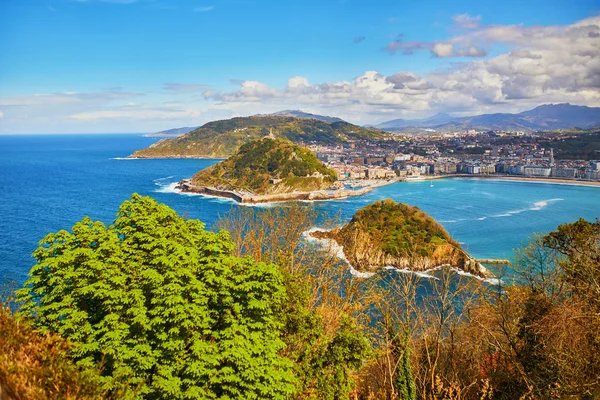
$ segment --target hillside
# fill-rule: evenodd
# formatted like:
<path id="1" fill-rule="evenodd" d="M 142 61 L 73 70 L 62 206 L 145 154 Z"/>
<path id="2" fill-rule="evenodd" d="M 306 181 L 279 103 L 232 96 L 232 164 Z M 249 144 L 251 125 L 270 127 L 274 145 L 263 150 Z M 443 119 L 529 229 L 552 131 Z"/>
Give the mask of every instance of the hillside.
<path id="1" fill-rule="evenodd" d="M 295 145 L 288 140 L 264 138 L 242 145 L 237 153 L 228 159 L 199 172 L 192 177 L 191 184 L 200 187 L 213 187 L 218 189 L 252 193 L 260 195 L 267 194 L 277 194 L 301 191 L 307 192 L 325 189 L 331 187 L 336 180 L 335 172 L 325 167 L 308 149 Z"/>
<path id="2" fill-rule="evenodd" d="M 300 110 L 283 110 L 281 111 L 264 115 L 265 116 L 280 116 L 287 117 L 302 118 L 313 119 L 325 122 L 343 122 L 343 120 L 339 118 L 335 117 L 326 116 L 313 114 L 304 112 Z"/>
<path id="3" fill-rule="evenodd" d="M 355 140 L 366 139 L 381 139 L 384 135 L 383 131 L 360 127 L 343 121 L 327 122 L 311 119 L 302 119 L 290 117 L 268 116 L 253 116 L 251 117 L 241 117 L 211 122 L 178 138 L 160 140 L 148 148 L 134 152 L 131 156 L 143 158 L 166 157 L 228 157 L 235 153 L 244 143 L 263 138 L 271 133 L 276 137 L 290 140 L 297 144 L 303 143 L 307 144 L 312 143 L 324 145 L 341 145 Z"/>
<path id="4" fill-rule="evenodd" d="M 344 254 L 355 269 L 368 271 L 387 266 L 418 271 L 422 271 L 446 264 L 477 275 L 486 276 L 486 272 L 477 262 L 467 255 L 458 243 L 450 237 L 444 228 L 431 217 L 416 207 L 400 203 L 388 199 L 373 203 L 357 211 L 351 221 L 342 227 L 328 232 L 313 232 L 314 237 L 334 239 L 344 250 Z"/>
<path id="5" fill-rule="evenodd" d="M 586 129 L 600 125 L 600 108 L 596 107 L 579 106 L 568 104 L 549 104 L 539 106 L 531 110 L 515 114 L 506 113 L 486 114 L 464 117 L 453 117 L 446 114 L 438 114 L 429 118 L 413 120 L 396 119 L 378 124 L 376 128 L 392 131 L 396 131 L 411 128 L 430 128 L 442 131 L 448 131 L 472 129 L 509 130 L 520 130 L 541 131 L 572 128 L 576 127 Z"/>

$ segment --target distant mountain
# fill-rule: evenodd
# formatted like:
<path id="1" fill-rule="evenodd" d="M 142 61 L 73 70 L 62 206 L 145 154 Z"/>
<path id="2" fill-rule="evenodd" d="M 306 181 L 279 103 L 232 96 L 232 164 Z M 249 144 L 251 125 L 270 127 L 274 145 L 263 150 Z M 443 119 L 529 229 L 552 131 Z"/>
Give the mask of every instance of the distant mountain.
<path id="1" fill-rule="evenodd" d="M 277 112 L 263 115 L 259 114 L 258 116 L 275 116 L 288 117 L 301 118 L 314 119 L 319 121 L 328 122 L 342 122 L 343 120 L 339 118 L 335 117 L 326 116 L 318 115 L 313 114 L 304 112 L 300 110 L 284 110 Z"/>
<path id="2" fill-rule="evenodd" d="M 396 119 L 389 121 L 385 122 L 375 126 L 377 128 L 385 130 L 388 129 L 392 129 L 404 127 L 427 127 L 439 125 L 444 124 L 453 120 L 455 118 L 445 113 L 439 113 L 434 116 L 422 119 L 407 120 L 401 119 Z"/>
<path id="3" fill-rule="evenodd" d="M 540 131 L 572 128 L 576 127 L 586 129 L 600 125 L 600 108 L 596 107 L 579 106 L 568 104 L 550 104 L 539 106 L 531 110 L 516 114 L 504 113 L 488 114 L 466 117 L 453 117 L 447 114 L 440 114 L 424 119 L 408 120 L 398 119 L 384 122 L 374 127 L 389 131 L 396 131 L 408 128 L 430 128 L 442 131 L 472 129 L 511 130 L 523 130 Z"/>
<path id="4" fill-rule="evenodd" d="M 169 139 L 163 139 L 146 149 L 134 152 L 131 157 L 152 158 L 171 157 L 175 158 L 196 157 L 211 157 L 218 158 L 232 156 L 243 144 L 269 136 L 286 139 L 296 143 L 330 145 L 338 145 L 361 139 L 382 139 L 385 133 L 380 130 L 370 129 L 354 125 L 343 121 L 327 122 L 314 119 L 274 116 L 254 116 L 250 117 L 242 117 L 210 122 L 180 137 Z"/>

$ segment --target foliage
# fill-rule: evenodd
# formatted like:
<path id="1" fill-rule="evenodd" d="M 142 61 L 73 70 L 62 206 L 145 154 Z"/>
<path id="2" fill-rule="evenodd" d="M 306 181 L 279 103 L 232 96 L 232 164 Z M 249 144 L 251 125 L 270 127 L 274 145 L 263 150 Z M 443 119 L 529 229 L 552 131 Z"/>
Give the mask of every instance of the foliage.
<path id="1" fill-rule="evenodd" d="M 564 139 L 554 140 L 547 144 L 548 147 L 553 147 L 556 159 L 592 160 L 597 159 L 600 151 L 600 132 L 598 129 L 593 132 L 580 134 Z"/>
<path id="2" fill-rule="evenodd" d="M 393 348 L 396 358 L 400 360 L 398 367 L 396 370 L 394 378 L 394 387 L 395 391 L 402 400 L 416 400 L 416 386 L 414 381 L 410 359 L 410 347 L 405 339 L 404 347 L 397 337 L 393 341 Z"/>
<path id="3" fill-rule="evenodd" d="M 80 367 L 103 365 L 103 386 L 110 390 L 122 383 L 139 388 L 138 397 L 176 399 L 240 398 L 248 399 L 287 398 L 294 390 L 290 362 L 277 354 L 285 345 L 280 339 L 281 324 L 277 321 L 276 312 L 285 296 L 282 277 L 276 266 L 230 255 L 233 245 L 226 232 L 208 233 L 200 221 L 182 219 L 171 208 L 135 194 L 123 203 L 113 224 L 109 226 L 85 218 L 73 226 L 72 232 L 62 231 L 47 236 L 34 254 L 37 261 L 24 288 L 17 294 L 24 303 L 22 314 L 32 316 L 37 326 L 56 332 L 74 343 L 71 352 Z"/>
<path id="4" fill-rule="evenodd" d="M 340 145 L 355 140 L 375 140 L 383 138 L 384 133 L 378 130 L 360 127 L 343 121 L 329 122 L 289 117 L 265 116 L 250 116 L 210 122 L 199 128 L 179 138 L 163 140 L 146 149 L 137 151 L 132 156 L 137 157 L 161 157 L 186 156 L 227 157 L 232 155 L 245 143 L 263 138 L 272 132 L 277 138 L 286 139 L 298 144 Z"/>
<path id="5" fill-rule="evenodd" d="M 251 255 L 257 260 L 278 262 L 283 272 L 287 296 L 280 310 L 280 318 L 284 325 L 282 337 L 287 346 L 283 353 L 294 362 L 294 368 L 298 381 L 298 399 L 348 399 L 355 383 L 353 373 L 370 357 L 371 349 L 362 325 L 356 315 L 356 311 L 361 309 L 360 301 L 356 296 L 364 293 L 355 286 L 361 282 L 344 279 L 345 269 L 329 251 L 302 240 L 303 233 L 315 225 L 317 214 L 313 207 L 295 203 L 265 209 L 247 208 L 234 208 L 219 220 L 217 226 L 229 230 L 240 255 Z M 327 226 L 337 223 L 326 219 L 320 221 Z"/>
<path id="6" fill-rule="evenodd" d="M 360 270 L 367 270 L 386 265 L 416 270 L 430 268 L 444 264 L 448 264 L 477 274 L 481 274 L 475 262 L 468 262 L 470 258 L 456 241 L 452 239 L 442 226 L 429 216 L 416 207 L 388 200 L 377 201 L 357 211 L 352 220 L 340 229 L 335 229 L 329 232 L 315 232 L 314 237 L 334 238 L 344 249 L 345 255 L 354 268 Z"/>
<path id="7" fill-rule="evenodd" d="M 98 372 L 93 369 L 85 369 L 76 367 L 68 356 L 71 347 L 67 341 L 55 334 L 49 333 L 43 334 L 34 330 L 29 321 L 13 316 L 8 307 L 0 305 L 0 373 L 0 399 L 29 400 L 63 399 L 67 400 L 117 398 L 124 396 L 124 391 L 110 397 L 102 390 Z"/>
<path id="8" fill-rule="evenodd" d="M 306 191 L 323 189 L 330 186 L 336 179 L 336 174 L 321 163 L 312 152 L 305 148 L 297 146 L 286 140 L 265 138 L 242 145 L 237 153 L 228 159 L 197 173 L 192 179 L 193 184 L 201 186 L 213 186 L 233 190 L 244 190 L 259 194 L 274 192 Z M 270 182 L 275 179 L 282 181 L 275 184 Z"/>
<path id="9" fill-rule="evenodd" d="M 455 246 L 459 246 L 457 242 L 453 240 L 439 223 L 416 207 L 396 202 L 390 199 L 375 202 L 359 210 L 352 219 L 342 230 L 342 235 L 350 234 L 350 230 L 359 229 L 367 232 L 371 238 L 375 240 L 373 244 L 377 247 L 381 247 L 383 251 L 394 256 L 407 257 L 411 256 L 414 251 L 418 252 L 425 256 L 432 254 L 437 245 L 444 243 L 450 243 Z"/>

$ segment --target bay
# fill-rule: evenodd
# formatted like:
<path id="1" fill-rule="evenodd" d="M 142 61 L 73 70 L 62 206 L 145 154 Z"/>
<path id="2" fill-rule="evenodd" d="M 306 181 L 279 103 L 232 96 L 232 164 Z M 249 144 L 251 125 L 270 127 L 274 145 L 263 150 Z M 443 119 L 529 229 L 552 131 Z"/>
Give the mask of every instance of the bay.
<path id="1" fill-rule="evenodd" d="M 110 224 L 114 218 L 120 204 L 134 193 L 151 196 L 175 209 L 181 215 L 202 220 L 210 229 L 218 218 L 231 208 L 240 206 L 229 200 L 176 193 L 173 189 L 175 183 L 218 161 L 206 159 L 123 159 L 135 150 L 147 147 L 159 139 L 127 134 L 106 135 L 0 135 L 0 278 L 24 282 L 34 261 L 31 254 L 47 233 L 69 228 L 85 216 Z M 379 188 L 362 197 L 313 203 L 319 212 L 333 214 L 340 212 L 344 221 L 349 220 L 358 209 L 377 200 L 387 198 L 417 206 L 438 220 L 470 253 L 479 258 L 510 258 L 514 248 L 519 247 L 532 233 L 552 231 L 560 224 L 583 218 L 593 220 L 600 217 L 600 188 L 582 186 L 480 179 L 444 179 L 433 181 L 433 188 L 428 181 L 403 182 Z"/>

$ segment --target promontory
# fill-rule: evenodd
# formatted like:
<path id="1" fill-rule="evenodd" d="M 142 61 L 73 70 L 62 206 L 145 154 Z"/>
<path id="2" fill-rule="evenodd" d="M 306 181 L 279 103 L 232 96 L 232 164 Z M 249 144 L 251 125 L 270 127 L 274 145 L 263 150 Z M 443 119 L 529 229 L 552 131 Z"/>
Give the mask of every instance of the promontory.
<path id="1" fill-rule="evenodd" d="M 270 136 L 289 140 L 296 144 L 343 145 L 362 140 L 378 140 L 388 135 L 379 130 L 361 127 L 341 120 L 325 121 L 309 118 L 301 118 L 278 116 L 253 116 L 249 117 L 239 117 L 223 120 L 210 122 L 180 137 L 160 140 L 146 149 L 136 151 L 129 157 L 138 158 L 225 158 L 234 154 L 242 145 L 251 141 Z"/>
<path id="2" fill-rule="evenodd" d="M 353 268 L 359 271 L 374 271 L 383 267 L 392 267 L 414 271 L 426 271 L 445 265 L 485 278 L 492 276 L 483 266 L 464 251 L 458 242 L 451 238 L 447 231 L 430 216 L 416 207 L 400 203 L 388 199 L 375 202 L 357 211 L 349 223 L 340 228 L 329 231 L 315 231 L 310 234 L 318 239 L 332 239 L 343 248 L 344 255 Z"/>
<path id="3" fill-rule="evenodd" d="M 235 155 L 197 173 L 191 179 L 180 182 L 178 188 L 183 191 L 230 198 L 242 203 L 253 203 L 294 200 L 321 200 L 359 195 L 367 192 L 370 188 L 355 190 L 344 189 L 337 180 L 335 171 L 328 168 L 308 149 L 294 144 L 290 141 L 271 137 L 267 137 L 242 145 Z"/>

